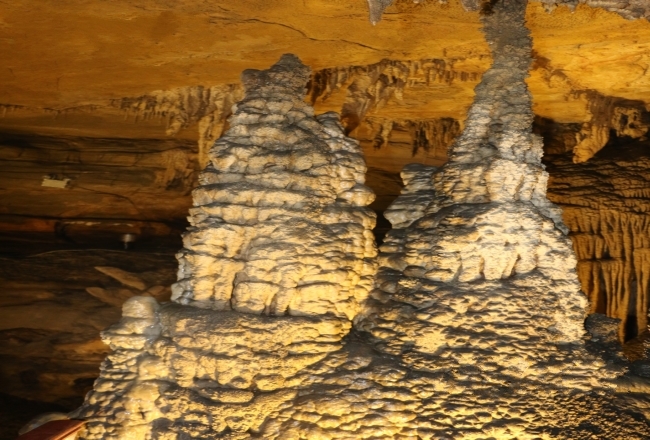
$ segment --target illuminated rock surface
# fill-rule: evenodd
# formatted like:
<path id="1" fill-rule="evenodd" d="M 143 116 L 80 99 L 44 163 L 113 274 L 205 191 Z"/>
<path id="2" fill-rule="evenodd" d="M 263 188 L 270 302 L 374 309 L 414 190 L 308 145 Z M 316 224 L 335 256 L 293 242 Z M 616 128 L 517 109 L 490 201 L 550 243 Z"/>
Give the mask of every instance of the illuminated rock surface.
<path id="1" fill-rule="evenodd" d="M 366 207 L 374 200 L 374 193 L 364 185 L 366 167 L 357 142 L 345 136 L 336 114 L 327 113 L 314 118 L 313 108 L 304 101 L 305 86 L 311 71 L 294 56 L 286 55 L 268 71 L 245 71 L 242 77 L 246 91 L 245 98 L 237 104 L 227 132 L 215 144 L 210 153 L 211 163 L 199 177 L 199 187 L 193 191 L 194 205 L 190 212 L 190 228 L 184 237 L 184 249 L 179 255 L 179 281 L 175 284 L 173 298 L 176 302 L 205 308 L 277 315 L 321 315 L 329 313 L 350 319 L 358 314 L 360 305 L 368 295 L 375 272 L 376 249 L 372 232 L 376 215 Z"/>
<path id="2" fill-rule="evenodd" d="M 312 70 L 307 97 L 317 114 L 337 110 L 347 135 L 359 141 L 368 167 L 366 183 L 378 196 L 370 207 L 381 214 L 401 191 L 400 169 L 411 161 L 440 167 L 447 159 L 447 150 L 463 128 L 475 87 L 493 61 L 476 11 L 479 1 L 394 0 L 374 27 L 368 18 L 368 2 L 363 0 L 174 0 L 40 0 L 14 0 L 0 4 L 0 52 L 5 62 L 0 72 L 0 285 L 4 288 L 0 297 L 0 438 L 14 439 L 19 425 L 46 408 L 29 399 L 61 405 L 51 408 L 66 412 L 79 406 L 109 348 L 98 337 L 99 331 L 118 319 L 121 302 L 140 291 L 96 270 L 95 266 L 115 267 L 142 276 L 148 290 L 171 285 L 177 266 L 175 255 L 199 173 L 206 166 L 210 146 L 227 128 L 232 104 L 244 96 L 238 77 L 244 68 L 267 68 L 286 52 L 296 53 Z M 627 338 L 644 328 L 646 230 L 644 213 L 650 210 L 643 183 L 646 155 L 628 156 L 616 141 L 631 136 L 644 146 L 650 106 L 650 27 L 647 0 L 546 1 L 528 3 L 525 19 L 533 37 L 533 63 L 528 80 L 536 116 L 557 122 L 567 156 L 552 166 L 549 198 L 562 208 L 577 251 L 579 277 L 596 310 L 622 318 L 619 336 Z M 134 251 L 122 252 L 118 239 L 125 231 L 140 236 Z M 52 175 L 72 179 L 66 189 L 41 186 L 44 178 Z M 636 358 L 648 355 L 647 336 L 625 351 Z M 426 190 L 415 190 L 412 209 L 424 212 Z M 152 254 L 138 247 L 146 239 L 158 244 Z M 389 225 L 380 215 L 379 241 Z"/>
<path id="3" fill-rule="evenodd" d="M 407 188 L 386 215 L 395 225 L 381 249 L 379 272 L 371 299 L 343 297 L 344 310 L 333 304 L 306 309 L 267 308 L 267 295 L 242 296 L 221 287 L 213 291 L 196 288 L 194 263 L 184 267 L 183 258 L 198 250 L 185 245 L 175 303 L 159 305 L 153 298 L 136 297 L 124 304 L 122 321 L 102 334 L 114 351 L 106 360 L 94 389 L 76 415 L 90 418 L 84 439 L 153 438 L 304 439 L 487 438 L 642 439 L 648 437 L 647 381 L 621 382 L 625 396 L 614 393 L 611 380 L 623 370 L 614 357 L 609 361 L 587 351 L 583 324 L 586 306 L 575 271 L 575 260 L 558 211 L 545 197 L 546 175 L 540 163 L 541 140 L 532 134 L 530 100 L 524 81 L 530 61 L 530 40 L 524 24 L 525 1 L 499 2 L 484 19 L 485 32 L 494 52 L 494 64 L 480 84 L 463 133 L 451 149 L 449 163 L 440 169 L 412 165 L 402 172 Z M 247 219 L 233 201 L 241 197 L 240 191 L 207 193 L 211 180 L 202 180 L 192 215 L 196 226 L 210 217 L 215 232 L 232 222 L 224 217 Z M 254 166 L 256 161 L 238 163 L 228 150 L 236 135 L 252 139 L 235 121 L 229 133 L 214 147 L 212 161 L 215 168 Z M 319 126 L 333 130 L 307 139 L 316 144 L 331 135 L 341 145 L 349 145 L 329 115 L 316 121 L 307 117 L 309 135 Z M 601 345 L 614 337 L 611 322 L 605 319 L 590 326 Z M 268 72 L 243 75 L 251 84 L 270 77 L 295 60 L 286 56 Z M 203 205 L 220 201 L 228 208 L 199 216 Z M 265 133 L 275 133 L 280 116 L 269 111 Z M 351 235 L 350 246 L 365 239 L 363 226 Z M 278 253 L 279 260 L 301 254 L 299 248 Z M 306 79 L 299 67 L 294 77 L 298 91 Z M 245 120 L 246 96 L 233 121 Z M 242 200 L 262 201 L 258 187 Z M 304 192 L 306 197 L 323 197 L 315 185 Z M 230 173 L 213 174 L 209 165 L 203 178 L 226 176 Z M 260 203 L 255 203 L 253 221 L 257 225 Z M 234 181 L 245 180 L 246 172 L 239 169 Z M 296 243 L 311 243 L 312 237 L 302 235 Z M 268 85 L 270 90 L 284 92 L 287 88 Z M 218 244 L 223 248 L 231 245 L 227 237 Z M 353 332 L 350 319 L 359 312 Z M 275 155 L 267 153 L 266 160 L 275 163 Z M 334 203 L 353 206 L 331 196 Z M 588 342 L 598 353 L 599 342 Z M 265 220 L 256 229 L 264 232 Z"/>

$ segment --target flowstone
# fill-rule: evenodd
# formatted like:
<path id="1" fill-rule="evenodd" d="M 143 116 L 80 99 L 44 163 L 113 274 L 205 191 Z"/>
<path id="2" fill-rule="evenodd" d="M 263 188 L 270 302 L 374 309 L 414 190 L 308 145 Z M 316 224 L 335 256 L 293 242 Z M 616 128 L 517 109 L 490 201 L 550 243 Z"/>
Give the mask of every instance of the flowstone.
<path id="1" fill-rule="evenodd" d="M 572 251 L 557 209 L 545 197 L 546 174 L 540 162 L 541 142 L 531 131 L 531 104 L 525 81 L 530 61 L 530 39 L 524 23 L 526 1 L 497 1 L 491 14 L 483 17 L 486 36 L 494 51 L 494 66 L 484 75 L 464 129 L 444 167 L 409 166 L 403 172 L 406 189 L 386 214 L 394 226 L 381 250 L 378 272 L 370 298 L 365 280 L 372 275 L 374 248 L 366 233 L 373 219 L 363 206 L 370 200 L 363 184 L 363 166 L 355 143 L 343 136 L 332 114 L 314 120 L 299 96 L 309 75 L 294 57 L 286 56 L 270 70 L 243 75 L 249 91 L 234 116 L 231 130 L 213 149 L 212 165 L 205 170 L 192 213 L 193 227 L 186 236 L 174 303 L 159 305 L 151 298 L 134 297 L 125 303 L 123 320 L 103 334 L 115 352 L 103 363 L 101 375 L 82 408 L 73 415 L 89 419 L 82 439 L 545 439 L 649 439 L 647 385 L 636 381 L 624 397 L 613 392 L 613 379 L 622 372 L 620 359 L 598 356 L 598 338 L 609 340 L 611 322 L 595 322 L 596 335 L 589 353 L 584 328 L 586 300 L 579 288 Z M 302 279 L 321 287 L 334 270 L 340 277 L 328 278 L 328 288 L 304 293 Z M 293 107 L 301 109 L 295 124 L 288 121 Z M 254 283 L 265 284 L 261 289 L 239 288 Z"/>

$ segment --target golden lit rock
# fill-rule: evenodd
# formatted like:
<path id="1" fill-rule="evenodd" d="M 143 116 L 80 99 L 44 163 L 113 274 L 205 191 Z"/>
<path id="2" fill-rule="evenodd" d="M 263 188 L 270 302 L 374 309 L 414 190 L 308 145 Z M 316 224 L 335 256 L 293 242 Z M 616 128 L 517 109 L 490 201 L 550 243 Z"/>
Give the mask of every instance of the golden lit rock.
<path id="1" fill-rule="evenodd" d="M 649 125 L 647 0 L 530 1 L 524 11 L 533 51 L 519 23 L 503 10 L 524 5 L 517 1 L 433 0 L 213 2 L 144 0 L 29 2 L 18 0 L 0 6 L 0 38 L 5 69 L 0 72 L 0 230 L 3 240 L 0 365 L 2 392 L 76 407 L 73 399 L 87 390 L 106 349 L 94 335 L 117 317 L 117 309 L 126 301 L 123 320 L 102 334 L 114 351 L 102 366 L 102 375 L 77 416 L 90 417 L 87 438 L 647 438 L 648 351 L 641 337 L 625 350 L 636 362 L 625 362 L 616 343 L 646 330 L 648 309 L 646 148 Z M 289 83 L 264 89 L 269 72 L 246 72 L 243 87 L 236 81 L 242 69 L 267 67 L 291 51 L 314 70 L 294 65 L 281 74 Z M 174 302 L 167 305 L 173 255 L 162 242 L 179 234 L 189 207 L 192 225 L 185 235 Z M 370 231 L 376 221 L 370 207 L 393 223 L 378 259 Z M 530 133 L 531 123 L 528 70 L 536 133 L 542 134 L 551 184 L 548 203 L 540 139 Z M 72 250 L 51 252 L 44 240 L 30 254 L 32 235 Z M 378 242 L 387 226 L 379 215 Z M 583 329 L 585 309 L 593 313 Z M 290 56 L 273 69 L 291 65 Z"/>
<path id="2" fill-rule="evenodd" d="M 524 24 L 525 2 L 498 2 L 483 18 L 485 34 L 494 52 L 494 63 L 480 83 L 464 129 L 449 151 L 450 161 L 439 169 L 414 164 L 404 169 L 405 192 L 386 213 L 395 224 L 382 247 L 371 298 L 347 293 L 351 287 L 367 288 L 361 272 L 349 279 L 355 260 L 366 258 L 371 271 L 374 245 L 367 243 L 367 225 L 356 212 L 370 202 L 356 143 L 345 137 L 333 114 L 313 118 L 303 101 L 294 97 L 308 80 L 305 66 L 288 54 L 269 70 L 244 73 L 245 97 L 236 107 L 230 128 L 210 152 L 211 159 L 194 194 L 193 226 L 187 233 L 173 302 L 158 306 L 152 298 L 134 298 L 125 303 L 123 320 L 103 334 L 115 351 L 104 364 L 94 391 L 75 415 L 89 419 L 81 439 L 140 438 L 368 439 L 373 438 L 588 438 L 596 434 L 604 438 L 645 439 L 650 433 L 644 407 L 635 404 L 645 395 L 627 381 L 625 398 L 614 393 L 614 379 L 625 371 L 625 361 L 603 355 L 615 332 L 610 318 L 590 320 L 591 341 L 584 332 L 587 302 L 575 271 L 576 261 L 558 208 L 546 198 L 547 175 L 541 163 L 542 141 L 532 130 L 531 97 L 524 83 L 530 62 L 531 39 Z M 303 228 L 302 222 L 317 218 L 324 199 L 337 217 L 360 226 L 326 238 L 331 245 L 344 238 L 352 258 L 340 260 L 341 250 L 303 257 L 302 250 L 319 245 L 317 231 Z M 325 287 L 320 273 L 296 269 L 291 275 L 309 283 L 284 286 L 284 272 L 275 267 L 289 257 L 292 269 L 300 262 L 335 271 Z M 248 244 L 284 244 L 264 248 L 263 259 L 253 265 Z M 276 216 L 283 219 L 285 229 L 273 236 L 265 232 Z M 295 222 L 282 211 L 302 209 L 303 220 Z M 329 151 L 350 152 L 337 167 L 327 168 L 341 159 Z M 251 214 L 228 213 L 230 207 L 253 209 Z M 278 171 L 277 179 L 268 174 L 266 164 Z M 262 221 L 254 211 L 267 208 Z M 295 181 L 301 194 L 289 191 Z"/>

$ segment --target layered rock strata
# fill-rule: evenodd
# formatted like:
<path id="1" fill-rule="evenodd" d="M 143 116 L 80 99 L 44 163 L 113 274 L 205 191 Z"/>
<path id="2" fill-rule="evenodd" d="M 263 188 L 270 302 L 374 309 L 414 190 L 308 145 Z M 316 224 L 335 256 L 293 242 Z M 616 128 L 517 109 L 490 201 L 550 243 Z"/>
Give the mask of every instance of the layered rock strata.
<path id="1" fill-rule="evenodd" d="M 293 57 L 287 55 L 268 71 L 247 71 L 242 75 L 247 95 L 237 106 L 230 120 L 231 127 L 215 144 L 210 153 L 211 163 L 199 176 L 199 187 L 193 191 L 194 204 L 189 219 L 192 226 L 184 236 L 184 249 L 179 255 L 179 281 L 173 287 L 175 302 L 206 308 L 278 315 L 307 315 L 332 313 L 350 320 L 358 314 L 360 305 L 367 297 L 374 275 L 376 250 L 372 233 L 376 217 L 366 206 L 374 200 L 374 193 L 364 185 L 366 167 L 357 142 L 345 136 L 336 114 L 327 113 L 314 118 L 313 108 L 304 102 L 305 85 L 310 77 L 310 70 Z"/>

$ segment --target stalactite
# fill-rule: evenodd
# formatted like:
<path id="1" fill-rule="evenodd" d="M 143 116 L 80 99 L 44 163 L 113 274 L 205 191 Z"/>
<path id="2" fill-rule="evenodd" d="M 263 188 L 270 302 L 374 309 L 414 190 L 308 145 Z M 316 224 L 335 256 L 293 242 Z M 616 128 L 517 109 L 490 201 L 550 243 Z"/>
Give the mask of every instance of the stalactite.
<path id="1" fill-rule="evenodd" d="M 421 150 L 428 152 L 435 153 L 436 151 L 445 152 L 460 133 L 460 123 L 456 120 L 452 118 L 445 118 L 418 120 L 400 119 L 386 119 L 374 117 L 368 117 L 364 122 L 369 126 L 373 133 L 373 148 L 378 149 L 386 147 L 389 143 L 392 131 L 396 129 L 406 131 L 410 134 L 412 149 L 412 156 L 415 156 Z"/>
<path id="2" fill-rule="evenodd" d="M 307 95 L 312 103 L 326 101 L 333 93 L 342 88 L 347 88 L 347 96 L 342 109 L 342 120 L 348 132 L 353 130 L 369 111 L 383 107 L 391 99 L 400 99 L 405 89 L 413 87 L 430 86 L 437 83 L 476 82 L 480 77 L 480 73 L 455 70 L 452 61 L 436 59 L 423 59 L 415 61 L 386 60 L 366 66 L 350 66 L 324 69 L 313 73 L 307 87 Z M 113 100 L 111 105 L 124 111 L 127 117 L 133 117 L 136 122 L 141 119 L 159 118 L 166 120 L 166 134 L 173 137 L 181 130 L 196 124 L 199 134 L 198 146 L 200 167 L 207 164 L 209 148 L 222 133 L 234 102 L 241 98 L 243 89 L 238 85 L 222 85 L 210 87 L 200 86 L 155 91 L 139 97 L 131 97 Z M 11 107 L 3 111 L 12 111 Z"/>
<path id="3" fill-rule="evenodd" d="M 320 101 L 325 101 L 336 91 L 345 87 L 347 95 L 343 104 L 341 111 L 342 120 L 348 132 L 353 131 L 370 111 L 380 109 L 393 99 L 401 101 L 405 91 L 411 88 L 420 87 L 431 87 L 437 84 L 451 84 L 457 81 L 464 82 L 477 82 L 480 78 L 480 73 L 455 69 L 453 60 L 431 59 L 423 59 L 414 61 L 383 60 L 378 63 L 366 66 L 354 66 L 326 69 L 316 72 L 313 76 L 308 86 L 309 90 L 308 95 L 312 103 Z"/>
<path id="4" fill-rule="evenodd" d="M 648 299 L 650 292 L 647 285 L 650 268 L 646 263 L 647 251 L 650 247 L 650 201 L 650 185 L 645 174 L 650 167 L 650 158 L 642 157 L 635 158 L 636 153 L 624 148 L 619 154 L 609 153 L 609 157 L 596 157 L 585 163 L 575 165 L 567 155 L 550 155 L 546 160 L 552 177 L 549 183 L 549 198 L 563 207 L 563 218 L 570 231 L 578 260 L 578 270 L 583 289 L 590 299 L 591 310 L 620 319 L 619 338 L 624 341 L 647 329 Z M 637 148 L 645 149 L 642 143 Z M 607 147 L 615 150 L 617 146 Z"/>
<path id="5" fill-rule="evenodd" d="M 381 17 L 385 9 L 393 3 L 393 0 L 368 0 L 369 12 L 370 20 L 373 25 L 376 25 L 381 19 Z"/>
<path id="6" fill-rule="evenodd" d="M 609 11 L 617 13 L 626 19 L 631 20 L 642 18 L 650 19 L 650 7 L 646 0 L 628 0 L 624 1 L 618 0 L 534 0 L 543 4 L 547 12 L 551 12 L 561 5 L 568 6 L 573 11 L 578 4 L 585 4 L 591 7 L 605 9 Z M 368 0 L 371 24 L 375 25 L 379 22 L 385 9 L 392 4 L 394 0 Z M 482 9 L 489 10 L 494 0 L 459 0 L 465 11 L 478 11 Z M 438 0 L 442 4 L 446 4 L 448 0 Z M 414 0 L 414 3 L 419 3 L 423 0 Z"/>
<path id="7" fill-rule="evenodd" d="M 199 132 L 198 149 L 199 165 L 206 166 L 208 149 L 221 134 L 226 119 L 230 114 L 232 105 L 242 96 L 241 87 L 234 85 L 208 87 L 200 86 L 155 91 L 143 96 L 113 100 L 112 105 L 125 111 L 126 115 L 134 117 L 136 121 L 140 119 L 161 118 L 167 121 L 166 135 L 173 136 L 181 130 L 193 124 L 197 124 Z"/>

